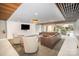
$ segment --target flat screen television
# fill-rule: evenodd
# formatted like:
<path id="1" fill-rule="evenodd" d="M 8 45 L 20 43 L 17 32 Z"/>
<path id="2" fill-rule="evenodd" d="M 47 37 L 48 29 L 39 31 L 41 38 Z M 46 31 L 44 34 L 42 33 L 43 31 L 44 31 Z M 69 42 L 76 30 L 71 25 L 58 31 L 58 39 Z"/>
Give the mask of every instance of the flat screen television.
<path id="1" fill-rule="evenodd" d="M 26 24 L 21 24 L 21 30 L 29 30 L 30 29 L 30 25 Z"/>

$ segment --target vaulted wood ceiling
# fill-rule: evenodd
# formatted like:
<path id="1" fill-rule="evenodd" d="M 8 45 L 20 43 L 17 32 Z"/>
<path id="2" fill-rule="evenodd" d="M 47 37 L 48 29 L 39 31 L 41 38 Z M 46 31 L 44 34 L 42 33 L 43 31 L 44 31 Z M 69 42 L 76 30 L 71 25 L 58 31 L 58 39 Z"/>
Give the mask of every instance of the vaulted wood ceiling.
<path id="1" fill-rule="evenodd" d="M 22 3 L 0 3 L 0 20 L 8 20 L 8 19 L 13 13 L 21 4 Z"/>
<path id="2" fill-rule="evenodd" d="M 60 10 L 67 22 L 68 21 L 77 21 L 75 20 L 79 19 L 79 3 L 56 3 L 56 4 Z"/>

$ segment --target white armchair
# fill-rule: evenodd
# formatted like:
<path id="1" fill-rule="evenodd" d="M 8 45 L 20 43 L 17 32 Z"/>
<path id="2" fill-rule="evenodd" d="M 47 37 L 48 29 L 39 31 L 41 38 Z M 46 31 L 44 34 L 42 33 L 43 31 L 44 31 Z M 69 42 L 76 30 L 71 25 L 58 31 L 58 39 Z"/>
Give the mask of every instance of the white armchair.
<path id="1" fill-rule="evenodd" d="M 38 37 L 37 36 L 29 37 L 24 36 L 23 39 L 24 47 L 25 53 L 35 53 L 38 49 Z"/>

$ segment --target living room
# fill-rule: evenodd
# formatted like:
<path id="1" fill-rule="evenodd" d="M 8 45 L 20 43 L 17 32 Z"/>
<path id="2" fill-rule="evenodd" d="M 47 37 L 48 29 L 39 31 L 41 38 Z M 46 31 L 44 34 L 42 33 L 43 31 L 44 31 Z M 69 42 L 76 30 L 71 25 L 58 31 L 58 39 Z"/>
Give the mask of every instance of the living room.
<path id="1" fill-rule="evenodd" d="M 78 24 L 79 20 L 78 19 L 78 15 L 73 14 L 76 12 L 77 12 L 78 9 L 76 9 L 77 7 L 74 8 L 76 11 L 73 11 L 73 8 L 72 9 L 70 10 L 74 12 L 69 14 L 68 11 L 71 9 L 69 8 L 70 9 L 66 11 L 65 10 L 62 14 L 61 5 L 63 6 L 67 5 L 67 7 L 66 8 L 70 6 L 71 7 L 79 4 L 77 3 L 69 3 L 71 4 L 65 3 L 67 4 L 63 3 L 17 3 L 14 4 L 13 2 L 12 7 L 13 9 L 15 5 L 19 5 L 18 6 L 14 12 L 10 15 L 10 17 L 7 16 L 6 20 L 4 20 L 4 18 L 0 17 L 1 18 L 0 25 L 1 23 L 0 27 L 1 27 L 0 31 L 1 35 L 0 46 L 6 47 L 1 49 L 0 50 L 0 55 L 3 56 L 8 56 L 12 55 L 13 56 L 18 56 L 16 55 L 21 56 L 64 56 L 64 55 L 66 56 L 79 55 L 78 44 L 78 34 L 79 36 L 78 32 L 79 28 Z M 12 6 L 8 3 L 9 4 L 5 3 L 0 3 L 1 9 L 2 7 L 1 15 L 4 12 L 4 15 L 5 15 L 5 12 L 8 13 L 11 13 L 3 10 L 4 9 L 8 9 Z M 64 15 L 64 16 L 63 18 L 63 13 L 67 13 L 66 12 L 68 13 Z M 5 8 L 3 7 L 4 5 L 5 7 Z M 13 10 L 12 8 L 11 10 Z M 73 19 L 72 17 L 73 15 Z M 67 18 L 68 17 L 70 18 Z"/>

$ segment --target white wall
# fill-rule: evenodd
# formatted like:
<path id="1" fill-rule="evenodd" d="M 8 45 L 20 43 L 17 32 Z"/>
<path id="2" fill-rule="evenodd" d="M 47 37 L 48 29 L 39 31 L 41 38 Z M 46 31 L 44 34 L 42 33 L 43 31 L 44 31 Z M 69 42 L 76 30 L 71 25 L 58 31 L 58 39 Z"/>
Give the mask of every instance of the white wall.
<path id="1" fill-rule="evenodd" d="M 7 31 L 6 25 L 6 21 L 0 20 L 0 39 L 5 38 L 6 38 L 6 29 Z"/>
<path id="2" fill-rule="evenodd" d="M 7 37 L 8 39 L 12 39 L 14 37 L 12 36 L 23 35 L 25 36 L 32 35 L 36 34 L 36 29 L 35 26 L 36 28 L 35 24 L 30 24 L 30 29 L 31 30 L 21 30 L 21 24 L 28 24 L 30 23 L 24 23 L 12 21 L 7 21 Z"/>

